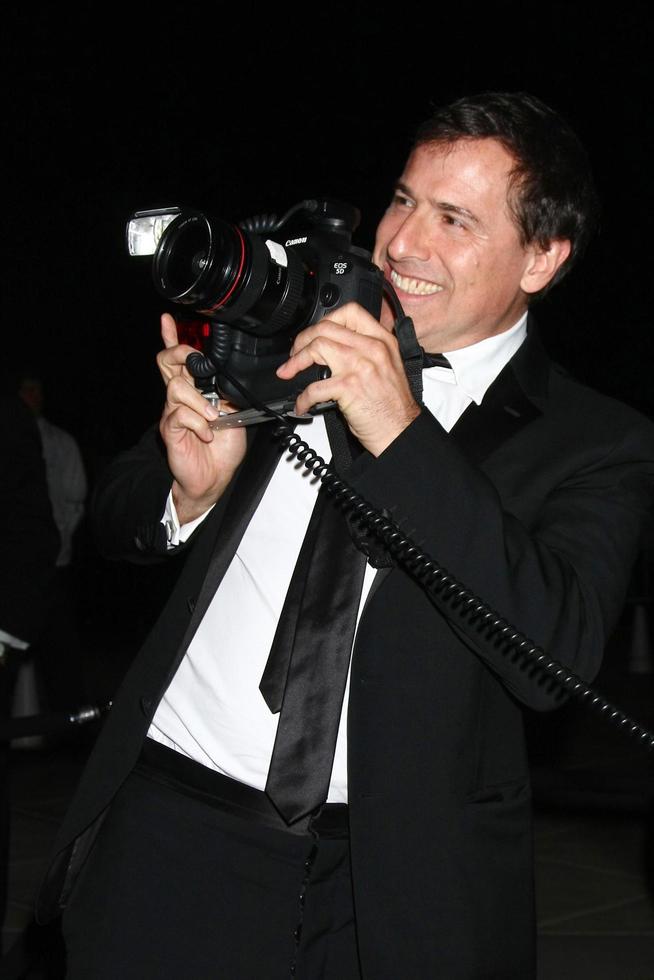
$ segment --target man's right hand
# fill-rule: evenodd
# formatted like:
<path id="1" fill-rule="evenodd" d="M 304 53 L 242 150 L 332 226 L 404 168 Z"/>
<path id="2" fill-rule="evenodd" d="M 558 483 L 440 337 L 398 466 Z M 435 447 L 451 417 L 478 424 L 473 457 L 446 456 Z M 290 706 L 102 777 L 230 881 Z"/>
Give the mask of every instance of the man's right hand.
<path id="1" fill-rule="evenodd" d="M 157 363 L 166 387 L 166 402 L 160 422 L 160 432 L 167 449 L 168 463 L 174 476 L 173 497 L 180 523 L 184 524 L 202 515 L 218 500 L 244 457 L 246 446 L 245 430 L 238 427 L 213 431 L 209 424 L 218 417 L 218 413 L 195 386 L 194 379 L 185 367 L 185 361 L 194 348 L 178 342 L 176 323 L 172 315 L 164 314 L 161 320 L 161 333 L 165 348 L 157 356 Z M 232 406 L 223 402 L 220 407 L 230 411 Z"/>

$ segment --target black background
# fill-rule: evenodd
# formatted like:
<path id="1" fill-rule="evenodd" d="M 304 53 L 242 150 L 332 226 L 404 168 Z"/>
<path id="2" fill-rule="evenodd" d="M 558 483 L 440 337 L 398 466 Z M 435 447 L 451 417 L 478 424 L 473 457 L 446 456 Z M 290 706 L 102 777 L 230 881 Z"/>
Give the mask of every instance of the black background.
<path id="1" fill-rule="evenodd" d="M 550 3 L 535 5 L 497 3 L 474 10 L 459 6 L 330 4 L 320 8 L 268 7 L 242 2 L 238 6 L 186 4 L 160 7 L 137 4 L 127 13 L 96 6 L 3 6 L 5 77 L 3 210 L 5 238 L 2 362 L 5 368 L 34 365 L 46 380 L 46 415 L 75 435 L 83 452 L 91 488 L 108 460 L 135 441 L 160 415 L 164 391 L 155 365 L 162 303 L 150 280 L 149 267 L 125 254 L 125 222 L 134 210 L 178 203 L 199 207 L 228 220 L 286 209 L 305 197 L 333 196 L 358 205 L 364 218 L 354 241 L 369 248 L 416 127 L 435 105 L 483 89 L 530 91 L 562 112 L 589 148 L 604 208 L 601 230 L 579 267 L 537 308 L 544 340 L 553 355 L 581 379 L 654 417 L 651 285 L 654 276 L 652 191 L 651 16 L 648 3 L 630 2 L 603 12 L 594 4 Z M 106 561 L 98 555 L 87 514 L 76 536 L 75 582 L 90 701 L 109 700 L 175 580 L 180 567 L 174 561 L 146 567 Z M 622 645 L 610 647 L 598 686 L 624 702 L 612 665 L 626 663 Z M 557 713 L 557 733 L 538 727 L 529 739 L 556 753 L 569 731 Z M 652 575 L 637 568 L 632 593 L 639 596 Z"/>
<path id="2" fill-rule="evenodd" d="M 502 2 L 468 13 L 452 8 L 406 4 L 385 10 L 370 5 L 332 4 L 317 8 L 177 4 L 163 9 L 138 4 L 128 13 L 89 6 L 5 6 L 7 88 L 4 195 L 6 274 L 4 318 L 7 360 L 34 363 L 47 378 L 47 415 L 77 435 L 92 472 L 117 450 L 132 443 L 161 410 L 162 389 L 154 363 L 162 302 L 149 280 L 149 265 L 126 257 L 124 225 L 132 210 L 175 203 L 198 206 L 230 221 L 271 210 L 279 214 L 304 196 L 335 196 L 358 205 L 364 217 L 354 241 L 368 248 L 415 129 L 434 104 L 480 89 L 527 89 L 555 107 L 571 122 L 589 148 L 604 205 L 602 229 L 580 267 L 541 305 L 540 318 L 551 353 L 583 379 L 651 414 L 652 345 L 650 291 L 652 275 L 651 140 L 651 29 L 647 3 L 627 3 L 601 14 L 595 6 L 552 2 L 537 9 Z"/>
<path id="3" fill-rule="evenodd" d="M 5 245 L 1 368 L 34 367 L 46 381 L 46 416 L 75 434 L 83 452 L 91 487 L 108 459 L 133 443 L 160 414 L 164 391 L 155 366 L 162 303 L 143 264 L 125 255 L 124 224 L 133 210 L 177 203 L 197 206 L 229 220 L 272 211 L 279 214 L 304 197 L 333 196 L 358 205 L 364 218 L 355 242 L 368 248 L 416 128 L 434 105 L 483 89 L 530 91 L 563 113 L 589 148 L 604 208 L 602 227 L 581 265 L 538 307 L 543 338 L 553 355 L 582 379 L 654 416 L 651 286 L 654 277 L 652 185 L 651 2 L 623 2 L 600 9 L 599 4 L 566 2 L 465 4 L 398 4 L 326 3 L 319 7 L 252 3 L 119 5 L 10 3 L 2 5 L 4 87 L 2 209 Z M 178 573 L 174 561 L 151 568 L 105 562 L 97 554 L 86 519 L 78 532 L 76 575 L 79 622 L 90 701 L 109 700 Z M 534 729 L 531 752 L 540 738 L 546 759 L 558 751 L 569 731 L 558 712 L 554 725 Z M 625 661 L 621 647 L 609 664 Z"/>

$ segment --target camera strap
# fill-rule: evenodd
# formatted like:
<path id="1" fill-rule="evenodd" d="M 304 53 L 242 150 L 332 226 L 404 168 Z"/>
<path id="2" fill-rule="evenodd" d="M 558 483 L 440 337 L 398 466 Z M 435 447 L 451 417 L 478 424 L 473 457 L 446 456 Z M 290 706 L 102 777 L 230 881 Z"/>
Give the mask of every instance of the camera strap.
<path id="1" fill-rule="evenodd" d="M 325 412 L 324 419 L 332 453 L 332 464 L 341 477 L 346 477 L 354 461 L 362 451 L 360 444 L 352 435 L 340 411 L 335 408 Z M 410 387 L 415 400 L 422 406 L 422 375 L 424 352 L 417 340 L 412 318 L 402 315 L 396 322 L 395 331 Z M 373 567 L 380 568 L 392 567 L 395 563 L 387 548 L 354 513 L 347 513 L 342 515 L 347 523 L 350 535 L 357 549 L 362 552 Z"/>
<path id="2" fill-rule="evenodd" d="M 413 322 L 410 317 L 403 315 L 396 322 L 394 330 L 403 360 L 408 381 L 413 395 L 417 403 L 423 405 L 423 392 L 422 375 L 424 352 L 417 339 Z"/>

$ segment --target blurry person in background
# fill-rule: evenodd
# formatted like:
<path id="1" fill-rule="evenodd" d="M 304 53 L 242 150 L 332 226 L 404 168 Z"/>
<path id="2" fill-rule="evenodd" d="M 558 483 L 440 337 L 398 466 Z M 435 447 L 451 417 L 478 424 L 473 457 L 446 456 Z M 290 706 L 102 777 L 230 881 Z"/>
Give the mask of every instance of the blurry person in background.
<path id="1" fill-rule="evenodd" d="M 0 718 L 3 722 L 9 718 L 15 681 L 21 663 L 29 656 L 32 644 L 39 639 L 45 620 L 60 542 L 49 498 L 38 428 L 32 415 L 16 394 L 3 385 L 0 395 L 0 442 L 2 457 L 0 488 Z M 10 806 L 8 779 L 9 741 L 0 741 L 0 926 L 4 922 L 6 905 Z"/>
<path id="2" fill-rule="evenodd" d="M 47 707 L 52 710 L 66 710 L 78 707 L 86 700 L 87 689 L 78 619 L 78 605 L 74 577 L 74 537 L 84 515 L 87 490 L 86 472 L 80 448 L 72 434 L 54 423 L 44 414 L 47 386 L 39 373 L 23 371 L 19 381 L 19 396 L 35 417 L 42 448 L 49 496 L 60 539 L 47 633 L 34 650 Z"/>

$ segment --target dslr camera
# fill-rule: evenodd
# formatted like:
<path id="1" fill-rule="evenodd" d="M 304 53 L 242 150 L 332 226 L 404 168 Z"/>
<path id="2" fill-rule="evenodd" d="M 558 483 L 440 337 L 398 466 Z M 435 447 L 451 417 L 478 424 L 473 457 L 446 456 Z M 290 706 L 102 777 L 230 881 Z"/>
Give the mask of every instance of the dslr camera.
<path id="1" fill-rule="evenodd" d="M 187 366 L 203 391 L 215 391 L 238 407 L 248 406 L 250 396 L 262 403 L 294 399 L 310 382 L 328 375 L 327 369 L 315 365 L 289 382 L 277 378 L 276 369 L 287 359 L 295 335 L 346 302 L 355 301 L 378 319 L 385 289 L 384 275 L 372 262 L 368 252 L 351 244 L 352 235 L 360 222 L 360 211 L 349 204 L 329 199 L 302 200 L 281 217 L 265 214 L 234 224 L 193 209 L 176 207 L 137 212 L 127 221 L 127 245 L 130 256 L 152 255 L 152 275 L 156 290 L 170 302 L 202 316 L 204 320 L 201 348 L 187 358 Z"/>

